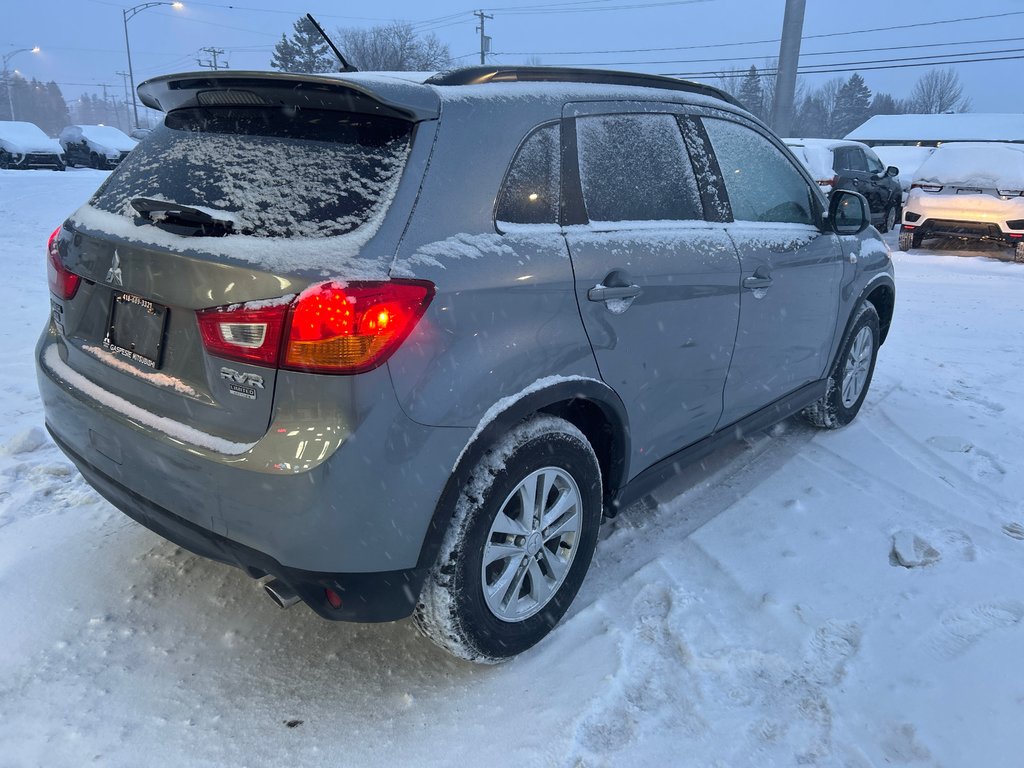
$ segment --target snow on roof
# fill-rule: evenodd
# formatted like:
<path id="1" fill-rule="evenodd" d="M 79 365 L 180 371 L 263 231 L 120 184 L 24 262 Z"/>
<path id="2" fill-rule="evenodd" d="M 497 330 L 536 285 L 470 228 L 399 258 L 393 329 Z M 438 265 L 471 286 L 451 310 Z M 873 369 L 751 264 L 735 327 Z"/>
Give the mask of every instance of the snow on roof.
<path id="1" fill-rule="evenodd" d="M 33 152 L 57 153 L 62 154 L 63 150 L 57 141 L 48 137 L 42 130 L 33 123 L 17 121 L 0 121 L 0 147 L 11 153 L 23 154 Z"/>
<path id="2" fill-rule="evenodd" d="M 821 138 L 784 138 L 783 141 L 791 147 L 798 146 L 816 146 L 831 150 L 837 147 L 846 146 L 853 146 L 866 147 L 862 143 L 850 140 L 823 139 Z"/>
<path id="3" fill-rule="evenodd" d="M 920 166 L 915 177 L 915 181 L 976 187 L 1018 190 L 1024 188 L 1024 145 L 986 142 L 943 144 Z"/>
<path id="4" fill-rule="evenodd" d="M 103 148 L 115 151 L 130 151 L 137 145 L 137 141 L 131 138 L 115 127 L 103 125 L 70 125 L 61 130 L 60 139 L 64 142 L 74 142 L 86 139 L 97 148 Z"/>
<path id="5" fill-rule="evenodd" d="M 875 115 L 848 134 L 845 138 L 863 141 L 898 141 L 913 143 L 920 141 L 931 142 L 960 141 L 1011 141 L 1024 142 L 1024 114 L 1003 114 L 959 113 L 955 114 L 923 114 Z"/>

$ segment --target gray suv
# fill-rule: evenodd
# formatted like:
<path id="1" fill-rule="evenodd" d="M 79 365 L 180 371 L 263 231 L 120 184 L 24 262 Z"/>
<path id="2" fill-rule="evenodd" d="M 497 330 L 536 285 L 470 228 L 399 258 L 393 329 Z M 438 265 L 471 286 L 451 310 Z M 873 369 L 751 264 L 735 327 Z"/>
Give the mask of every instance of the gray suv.
<path id="1" fill-rule="evenodd" d="M 284 608 L 300 600 L 328 620 L 387 621 L 412 616 L 425 635 L 463 659 L 495 661 L 515 655 L 543 638 L 566 612 L 590 565 L 602 521 L 717 445 L 800 412 L 820 427 L 842 427 L 860 410 L 894 308 L 893 270 L 861 195 L 839 190 L 827 200 L 779 139 L 724 94 L 707 86 L 645 75 L 565 69 L 462 69 L 417 82 L 370 74 L 195 73 L 154 78 L 138 88 L 145 105 L 165 111 L 165 121 L 51 237 L 47 252 L 53 311 L 35 352 L 47 425 L 55 441 L 103 496 L 135 520 L 193 552 L 243 568 Z"/>

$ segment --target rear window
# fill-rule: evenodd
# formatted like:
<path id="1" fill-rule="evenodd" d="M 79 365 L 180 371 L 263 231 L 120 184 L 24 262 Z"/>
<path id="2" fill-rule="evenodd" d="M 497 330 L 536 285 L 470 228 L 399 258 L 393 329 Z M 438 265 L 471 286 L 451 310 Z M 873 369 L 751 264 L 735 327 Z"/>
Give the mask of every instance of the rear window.
<path id="1" fill-rule="evenodd" d="M 111 175 L 91 202 L 95 208 L 134 219 L 139 218 L 130 201 L 139 198 L 167 200 L 181 205 L 230 213 L 235 233 L 263 237 L 331 237 L 351 232 L 367 221 L 389 202 L 408 155 L 413 123 L 398 119 L 327 110 L 205 107 L 176 110 L 166 116 L 164 125 L 154 130 Z"/>

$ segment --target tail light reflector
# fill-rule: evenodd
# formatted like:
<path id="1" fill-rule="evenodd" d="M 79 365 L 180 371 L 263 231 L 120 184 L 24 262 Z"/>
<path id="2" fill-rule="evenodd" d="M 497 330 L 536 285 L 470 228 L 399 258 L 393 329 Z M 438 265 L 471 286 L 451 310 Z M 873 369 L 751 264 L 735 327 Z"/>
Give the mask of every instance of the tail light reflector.
<path id="1" fill-rule="evenodd" d="M 65 268 L 59 251 L 58 240 L 62 227 L 58 227 L 51 235 L 47 244 L 47 268 L 49 288 L 52 294 L 64 300 L 71 300 L 76 293 L 81 280 L 80 276 L 70 272 Z"/>
<path id="2" fill-rule="evenodd" d="M 368 371 L 383 364 L 415 327 L 434 295 L 434 285 L 426 281 L 396 280 L 390 281 L 349 283 L 331 281 L 311 286 L 290 303 L 254 309 L 225 307 L 198 312 L 200 330 L 208 351 L 219 357 L 273 367 L 323 373 L 353 374 Z"/>

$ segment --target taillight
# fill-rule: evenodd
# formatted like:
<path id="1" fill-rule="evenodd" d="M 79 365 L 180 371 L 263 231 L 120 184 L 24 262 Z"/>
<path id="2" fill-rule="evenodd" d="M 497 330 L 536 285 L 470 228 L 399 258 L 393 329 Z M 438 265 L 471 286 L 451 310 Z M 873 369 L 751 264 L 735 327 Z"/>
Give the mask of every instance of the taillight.
<path id="1" fill-rule="evenodd" d="M 73 298 L 77 291 L 81 278 L 64 267 L 58 246 L 58 238 L 63 227 L 58 227 L 51 235 L 47 244 L 47 269 L 49 288 L 52 294 L 64 300 L 69 300 Z"/>
<path id="2" fill-rule="evenodd" d="M 290 303 L 260 308 L 227 307 L 201 311 L 198 316 L 201 333 L 208 351 L 220 357 L 267 366 L 312 372 L 350 374 L 368 371 L 383 364 L 413 330 L 434 295 L 434 285 L 426 281 L 396 280 L 392 281 L 347 283 L 331 281 L 311 286 Z"/>

